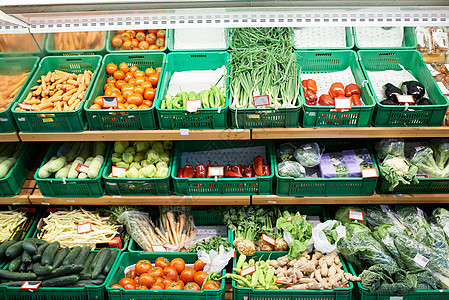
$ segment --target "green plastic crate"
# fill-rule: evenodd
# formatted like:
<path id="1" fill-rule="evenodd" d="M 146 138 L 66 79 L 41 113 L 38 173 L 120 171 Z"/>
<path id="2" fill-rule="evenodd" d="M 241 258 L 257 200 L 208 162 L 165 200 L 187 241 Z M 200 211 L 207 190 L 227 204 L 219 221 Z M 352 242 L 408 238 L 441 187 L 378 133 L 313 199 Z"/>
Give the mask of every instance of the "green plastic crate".
<path id="1" fill-rule="evenodd" d="M 308 48 L 296 47 L 295 45 L 295 49 L 303 51 L 307 51 L 314 50 L 312 51 L 319 50 L 350 50 L 354 48 L 354 38 L 353 31 L 352 27 L 345 27 L 346 41 L 346 46 L 344 47 L 326 47 L 312 48 Z"/>
<path id="2" fill-rule="evenodd" d="M 115 36 L 115 31 L 110 31 L 106 33 L 107 38 L 106 45 L 106 51 L 109 53 L 121 53 L 125 54 L 136 53 L 147 53 L 160 52 L 164 52 L 167 50 L 167 46 L 170 41 L 170 38 L 166 30 L 166 34 L 165 41 L 165 45 L 164 49 L 150 50 L 118 50 L 114 47 L 113 46 L 111 42 L 113 37 Z"/>
<path id="3" fill-rule="evenodd" d="M 175 194 L 180 195 L 266 195 L 272 193 L 273 177 L 273 170 L 275 170 L 275 154 L 273 144 L 269 141 L 196 141 L 192 142 L 180 142 L 176 144 L 175 151 L 171 173 L 173 180 Z M 218 178 L 215 182 L 215 178 L 195 178 L 177 177 L 177 172 L 180 167 L 181 156 L 182 152 L 189 152 L 236 148 L 251 147 L 256 146 L 266 146 L 267 161 L 263 161 L 270 166 L 270 176 L 247 178 Z M 230 165 L 235 164 L 235 162 L 229 162 Z"/>
<path id="4" fill-rule="evenodd" d="M 37 81 L 41 76 L 46 74 L 50 71 L 59 70 L 71 73 L 83 73 L 86 69 L 94 72 L 91 83 L 85 92 L 84 101 L 89 98 L 91 90 L 99 69 L 102 56 L 97 55 L 87 55 L 75 57 L 59 56 L 46 57 L 41 60 L 38 68 L 24 89 L 20 99 L 13 105 L 12 109 L 13 115 L 18 126 L 22 132 L 78 132 L 87 129 L 87 124 L 83 109 L 83 101 L 76 110 L 70 111 L 14 111 L 19 103 L 23 102 L 33 86 L 37 85 Z"/>
<path id="5" fill-rule="evenodd" d="M 136 300 L 224 300 L 225 290 L 225 280 L 222 279 L 220 289 L 199 291 L 192 291 L 152 290 L 130 290 L 110 288 L 113 284 L 117 284 L 125 275 L 124 271 L 126 267 L 134 264 L 138 261 L 143 259 L 150 260 L 153 264 L 158 257 L 163 256 L 170 260 L 177 258 L 183 258 L 186 264 L 194 264 L 198 257 L 196 253 L 185 253 L 180 255 L 179 253 L 169 253 L 157 254 L 140 252 L 134 252 L 130 253 L 123 253 L 120 258 L 119 262 L 113 267 L 111 272 L 113 276 L 106 279 L 106 289 L 109 300 L 127 300 L 131 299 Z M 225 272 L 223 269 L 223 276 Z"/>
<path id="6" fill-rule="evenodd" d="M 170 172 L 173 162 L 173 153 L 171 156 L 168 168 L 169 172 L 166 177 L 158 178 L 140 178 L 132 179 L 128 178 L 108 177 L 112 170 L 112 163 L 111 159 L 113 151 L 109 154 L 106 165 L 102 173 L 103 179 L 106 186 L 106 190 L 109 195 L 165 195 L 167 196 L 171 194 L 170 183 Z"/>
<path id="7" fill-rule="evenodd" d="M 236 300 L 352 300 L 352 293 L 354 286 L 352 282 L 349 282 L 349 288 L 336 288 L 329 290 L 314 290 L 274 289 L 256 289 L 245 287 L 238 287 L 235 280 L 232 280 L 233 294 L 233 299 Z M 257 261 L 260 257 L 264 260 L 271 259 L 276 259 L 289 253 L 285 251 L 280 251 L 276 252 L 269 252 L 262 254 L 256 254 L 246 259 L 254 258 Z M 239 256 L 237 254 L 233 261 L 233 268 L 235 268 Z M 342 259 L 343 268 L 346 273 L 348 268 Z"/>
<path id="8" fill-rule="evenodd" d="M 88 178 L 86 179 L 73 179 L 65 178 L 67 179 L 49 178 L 40 178 L 38 175 L 40 169 L 45 163 L 49 161 L 52 156 L 56 154 L 58 150 L 63 143 L 52 143 L 39 169 L 34 173 L 34 178 L 42 195 L 46 197 L 102 197 L 105 193 L 104 183 L 102 181 L 102 173 L 106 163 L 105 159 L 97 177 L 93 179 Z M 107 144 L 105 157 L 108 157 L 109 153 L 109 148 Z"/>
<path id="9" fill-rule="evenodd" d="M 96 96 L 104 96 L 104 85 L 108 76 L 105 70 L 108 63 L 113 63 L 118 66 L 121 62 L 125 62 L 130 66 L 136 66 L 144 72 L 146 68 L 153 67 L 153 68 L 162 67 L 161 74 L 164 74 L 165 64 L 165 53 L 150 53 L 138 53 L 134 54 L 124 53 L 119 53 L 109 54 L 105 56 L 101 65 L 99 73 L 94 83 L 94 87 L 91 94 L 88 99 L 84 104 L 84 108 L 89 126 L 93 130 L 137 130 L 141 129 L 148 130 L 156 129 L 155 105 L 154 104 L 161 89 L 161 77 L 156 92 L 155 99 L 151 108 L 147 109 L 116 109 L 112 110 L 104 109 L 97 110 L 88 108 L 94 103 Z"/>
<path id="10" fill-rule="evenodd" d="M 228 52 L 176 52 L 167 54 L 167 65 L 164 73 L 162 91 L 157 95 L 156 107 L 160 128 L 164 130 L 177 129 L 227 129 L 227 115 L 229 103 L 229 94 L 228 94 L 225 107 L 217 108 L 202 108 L 193 113 L 189 112 L 185 109 L 162 109 L 161 104 L 166 95 L 171 77 L 174 72 L 198 70 L 214 70 L 228 64 L 229 56 Z"/>
<path id="11" fill-rule="evenodd" d="M 202 210 L 193 210 L 192 212 L 196 226 L 206 226 L 223 225 L 223 218 L 221 214 L 217 213 L 217 211 L 210 212 Z M 139 245 L 135 242 L 133 238 L 131 238 L 129 243 L 128 250 L 130 252 L 144 252 Z M 232 244 L 233 238 L 233 233 L 228 228 L 228 239 Z M 173 252 L 176 253 L 182 253 L 180 252 Z"/>
<path id="12" fill-rule="evenodd" d="M 366 196 L 373 195 L 375 190 L 378 178 L 356 178 L 352 177 L 344 178 L 303 178 L 281 177 L 278 172 L 277 163 L 275 167 L 276 177 L 276 194 L 280 196 Z M 374 168 L 379 169 L 373 153 L 367 141 L 338 139 L 339 140 L 320 140 L 314 141 L 308 140 L 302 142 L 316 142 L 320 145 L 320 149 L 324 147 L 326 153 L 339 152 L 337 151 L 365 148 L 369 150 L 372 160 L 374 164 Z M 301 140 L 289 141 L 295 145 L 301 144 Z M 278 145 L 282 144 L 278 142 Z"/>
<path id="13" fill-rule="evenodd" d="M 60 55 L 64 56 L 77 55 L 96 55 L 94 54 L 102 55 L 106 53 L 107 32 L 103 32 L 103 38 L 101 43 L 101 47 L 97 49 L 90 49 L 68 50 L 55 50 L 54 39 L 54 33 L 51 33 L 47 34 L 47 38 L 45 39 L 45 43 L 44 50 L 50 55 Z"/>
<path id="14" fill-rule="evenodd" d="M 5 57 L 0 59 L 0 73 L 5 74 L 15 74 L 25 72 L 30 72 L 30 73 L 12 102 L 8 106 L 4 111 L 0 111 L 0 133 L 14 132 L 17 130 L 17 126 L 13 117 L 11 109 L 15 101 L 19 100 L 23 93 L 24 87 L 28 84 L 30 79 L 35 71 L 38 65 L 39 57 Z"/>
<path id="15" fill-rule="evenodd" d="M 417 40 L 416 36 L 415 29 L 414 27 L 404 27 L 404 31 L 403 40 L 401 47 L 377 47 L 379 46 L 373 47 L 362 47 L 358 45 L 357 38 L 356 30 L 357 29 L 353 28 L 353 31 L 355 46 L 357 49 L 370 50 L 376 50 L 383 49 L 381 50 L 390 49 L 407 49 L 412 50 L 416 48 L 417 46 Z"/>
<path id="16" fill-rule="evenodd" d="M 226 34 L 226 47 L 224 48 L 212 48 L 192 49 L 174 49 L 175 38 L 175 34 L 174 29 L 169 29 L 167 30 L 167 34 L 169 37 L 169 41 L 167 45 L 169 51 L 178 52 L 200 51 L 225 51 L 229 49 L 229 34 L 228 30 L 224 29 L 226 30 L 225 36 Z M 194 30 L 196 29 L 191 29 Z"/>
<path id="17" fill-rule="evenodd" d="M 118 255 L 112 267 L 103 284 L 96 286 L 89 286 L 74 288 L 76 287 L 40 287 L 37 289 L 31 291 L 27 289 L 22 289 L 19 287 L 9 287 L 0 285 L 0 298 L 3 300 L 72 300 L 103 300 L 108 299 L 105 292 L 105 287 L 108 281 L 110 281 L 113 275 L 112 270 L 116 269 L 121 256 Z M 100 250 L 91 250 L 91 252 L 97 252 Z M 6 269 L 7 265 L 2 268 Z"/>
<path id="18" fill-rule="evenodd" d="M 24 145 L 24 147 L 16 162 L 10 170 L 7 176 L 0 179 L 0 196 L 3 197 L 15 196 L 19 193 L 32 165 L 33 145 L 29 143 Z"/>
<path id="19" fill-rule="evenodd" d="M 300 90 L 302 96 L 300 101 L 303 101 L 304 112 L 303 127 L 363 127 L 370 126 L 375 105 L 375 101 L 371 95 L 363 73 L 357 60 L 357 56 L 355 52 L 350 50 L 334 51 L 327 50 L 325 51 L 306 51 L 300 53 L 299 63 L 302 67 L 302 73 L 330 73 L 338 71 L 343 71 L 350 66 L 356 84 L 361 88 L 361 100 L 365 104 L 360 106 L 354 106 L 348 111 L 335 111 L 335 106 L 314 106 L 306 104 L 304 100 L 304 92 L 302 88 Z M 328 91 L 319 91 L 320 95 L 322 93 L 326 94 Z M 338 81 L 337 77 L 334 81 Z"/>
<path id="20" fill-rule="evenodd" d="M 376 102 L 376 106 L 374 112 L 372 125 L 382 127 L 440 126 L 443 122 L 449 103 L 448 99 L 442 93 L 424 62 L 421 54 L 415 50 L 393 50 L 389 51 L 369 50 L 362 50 L 357 52 L 362 68 L 368 81 L 368 85 Z M 366 71 L 402 70 L 401 65 L 410 72 L 426 89 L 430 100 L 435 105 L 429 105 L 413 106 L 413 109 L 405 110 L 403 105 L 382 105 L 376 95 Z"/>

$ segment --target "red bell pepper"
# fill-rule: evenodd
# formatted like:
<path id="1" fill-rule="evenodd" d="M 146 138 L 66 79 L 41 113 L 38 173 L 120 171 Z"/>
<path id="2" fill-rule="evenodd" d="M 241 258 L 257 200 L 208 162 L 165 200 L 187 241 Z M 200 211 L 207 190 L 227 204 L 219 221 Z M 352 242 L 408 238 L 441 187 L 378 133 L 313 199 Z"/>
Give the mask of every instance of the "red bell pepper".
<path id="1" fill-rule="evenodd" d="M 322 94 L 319 98 L 318 103 L 322 106 L 334 106 L 335 104 L 335 100 L 330 96 L 326 94 Z"/>
<path id="2" fill-rule="evenodd" d="M 263 165 L 263 176 L 270 176 L 270 169 L 268 165 Z"/>
<path id="3" fill-rule="evenodd" d="M 263 157 L 259 156 L 257 156 L 257 157 L 253 159 L 253 167 L 254 171 L 257 176 L 263 176 Z"/>
<path id="4" fill-rule="evenodd" d="M 242 174 L 241 170 L 239 165 L 234 165 L 236 166 L 232 166 L 231 171 L 234 172 Z"/>
<path id="5" fill-rule="evenodd" d="M 207 174 L 207 172 L 206 168 L 203 164 L 199 164 L 195 167 L 196 177 L 197 178 L 206 178 Z"/>
<path id="6" fill-rule="evenodd" d="M 184 169 L 183 168 L 180 168 L 179 170 L 178 168 L 177 177 L 183 177 L 183 173 Z"/>
<path id="7" fill-rule="evenodd" d="M 309 90 L 315 93 L 317 92 L 317 87 L 316 82 L 312 79 L 306 79 L 308 80 L 303 80 L 302 83 L 303 87 L 307 90 Z"/>
<path id="8" fill-rule="evenodd" d="M 228 178 L 242 178 L 243 176 L 240 172 L 228 171 L 225 172 L 225 177 Z"/>
<path id="9" fill-rule="evenodd" d="M 316 105 L 318 99 L 317 94 L 310 90 L 306 90 L 304 93 L 305 100 L 307 105 Z"/>
<path id="10" fill-rule="evenodd" d="M 350 83 L 352 84 L 348 84 L 345 88 L 345 93 L 346 97 L 349 97 L 355 94 L 360 95 L 361 93 L 359 86 L 356 84 Z"/>
<path id="11" fill-rule="evenodd" d="M 253 169 L 250 167 L 246 167 L 244 168 L 243 177 L 255 177 L 253 176 L 254 172 Z"/>
<path id="12" fill-rule="evenodd" d="M 360 96 L 361 95 L 355 94 L 354 94 L 350 96 L 352 106 L 359 106 L 361 105 Z"/>
<path id="13" fill-rule="evenodd" d="M 183 176 L 181 177 L 194 178 L 194 169 L 192 165 L 186 165 L 184 168 L 183 172 Z"/>
<path id="14" fill-rule="evenodd" d="M 333 98 L 341 97 L 345 97 L 345 89 L 343 84 L 339 82 L 334 82 L 329 89 L 329 95 Z"/>
<path id="15" fill-rule="evenodd" d="M 232 170 L 232 166 L 229 164 L 227 165 L 226 165 L 224 169 L 226 173 L 226 171 L 231 171 Z"/>

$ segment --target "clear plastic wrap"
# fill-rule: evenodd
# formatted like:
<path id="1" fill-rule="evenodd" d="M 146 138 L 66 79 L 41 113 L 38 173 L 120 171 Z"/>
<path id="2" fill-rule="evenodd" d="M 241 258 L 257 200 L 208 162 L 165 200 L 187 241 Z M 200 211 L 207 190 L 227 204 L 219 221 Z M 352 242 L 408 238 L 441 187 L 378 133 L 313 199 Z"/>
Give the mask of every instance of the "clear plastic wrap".
<path id="1" fill-rule="evenodd" d="M 276 150 L 276 156 L 278 161 L 280 162 L 285 161 L 294 160 L 294 155 L 296 148 L 292 143 L 282 143 Z"/>
<path id="2" fill-rule="evenodd" d="M 156 232 L 156 228 L 152 226 L 151 221 L 147 213 L 136 211 L 126 211 L 119 216 L 118 221 L 125 225 L 127 231 L 131 236 L 144 251 L 149 252 L 153 252 L 152 245 L 163 245 L 161 238 Z"/>
<path id="3" fill-rule="evenodd" d="M 280 176 L 285 177 L 304 178 L 306 175 L 306 171 L 304 167 L 299 163 L 295 161 L 284 161 L 280 163 L 279 163 L 277 167 L 278 167 L 278 172 Z"/>
<path id="4" fill-rule="evenodd" d="M 376 148 L 377 156 L 382 160 L 388 155 L 402 157 L 404 157 L 404 140 L 402 139 L 383 139 L 377 144 Z"/>
<path id="5" fill-rule="evenodd" d="M 326 153 L 322 155 L 320 165 L 319 163 L 321 175 L 322 178 L 340 178 L 349 177 L 348 167 L 342 154 L 337 152 L 335 153 Z"/>
<path id="6" fill-rule="evenodd" d="M 299 146 L 294 153 L 295 158 L 302 166 L 307 167 L 313 167 L 318 166 L 321 160 L 321 153 L 319 145 L 316 143 L 310 143 L 308 144 L 304 144 Z"/>
<path id="7" fill-rule="evenodd" d="M 180 248 L 184 247 L 184 244 L 187 239 L 196 236 L 196 230 L 193 217 L 190 206 L 160 206 L 160 229 L 162 233 L 165 237 L 165 240 L 168 244 L 176 246 Z"/>
<path id="8" fill-rule="evenodd" d="M 361 170 L 364 169 L 373 168 L 374 164 L 368 149 L 358 149 L 354 150 L 347 150 L 341 151 L 345 162 L 348 169 L 349 177 L 361 177 Z"/>

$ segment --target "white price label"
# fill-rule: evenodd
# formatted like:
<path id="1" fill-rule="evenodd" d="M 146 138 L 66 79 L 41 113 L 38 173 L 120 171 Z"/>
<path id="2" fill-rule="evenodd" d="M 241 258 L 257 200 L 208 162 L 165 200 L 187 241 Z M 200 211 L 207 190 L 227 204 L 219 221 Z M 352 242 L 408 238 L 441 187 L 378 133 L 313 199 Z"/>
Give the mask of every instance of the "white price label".
<path id="1" fill-rule="evenodd" d="M 78 164 L 75 169 L 77 171 L 81 173 L 83 173 L 87 174 L 89 169 L 89 166 L 83 165 L 85 164 L 78 163 Z"/>
<path id="2" fill-rule="evenodd" d="M 349 98 L 335 98 L 335 108 L 338 109 L 343 109 L 347 110 L 351 109 L 351 99 Z"/>
<path id="3" fill-rule="evenodd" d="M 313 148 L 309 145 L 306 145 L 302 147 L 304 151 L 305 150 L 309 150 Z"/>
<path id="4" fill-rule="evenodd" d="M 153 252 L 167 252 L 167 249 L 162 245 L 151 245 Z"/>
<path id="5" fill-rule="evenodd" d="M 19 103 L 19 105 L 18 103 L 19 107 L 23 109 L 24 110 L 30 110 L 32 106 L 30 105 Z"/>
<path id="6" fill-rule="evenodd" d="M 388 205 L 380 205 L 381 210 L 385 213 L 391 212 L 390 211 L 390 209 Z"/>
<path id="7" fill-rule="evenodd" d="M 224 176 L 224 167 L 209 167 L 208 170 L 208 175 L 209 177 L 220 176 Z"/>
<path id="8" fill-rule="evenodd" d="M 403 297 L 401 296 L 392 296 L 388 299 L 393 300 L 403 300 Z"/>
<path id="9" fill-rule="evenodd" d="M 420 147 L 415 147 L 416 152 L 418 152 L 426 148 L 423 146 L 418 146 Z"/>
<path id="10" fill-rule="evenodd" d="M 126 168 L 118 167 L 113 166 L 112 169 L 112 177 L 117 177 L 124 173 L 125 171 L 126 173 Z"/>
<path id="11" fill-rule="evenodd" d="M 180 135 L 189 135 L 189 129 L 180 129 Z"/>
<path id="12" fill-rule="evenodd" d="M 410 95 L 397 95 L 397 99 L 399 103 L 413 103 L 415 102 L 412 96 Z"/>
<path id="13" fill-rule="evenodd" d="M 80 224 L 77 225 L 77 232 L 78 234 L 82 234 L 87 233 L 92 231 L 92 226 L 90 222 L 86 223 Z"/>
<path id="14" fill-rule="evenodd" d="M 434 69 L 430 64 L 426 64 L 426 65 L 430 72 L 432 76 L 435 76 L 440 75 L 440 72 Z"/>
<path id="15" fill-rule="evenodd" d="M 419 253 L 417 253 L 413 260 L 414 260 L 414 262 L 420 266 L 420 267 L 425 268 L 427 264 L 429 261 L 430 260 Z"/>
<path id="16" fill-rule="evenodd" d="M 42 281 L 25 281 L 20 288 L 21 289 L 35 289 L 39 288 L 40 284 L 41 286 Z"/>
<path id="17" fill-rule="evenodd" d="M 349 217 L 349 219 L 357 220 L 359 221 L 363 221 L 364 219 L 363 212 L 359 211 L 351 210 L 348 211 Z"/>
<path id="18" fill-rule="evenodd" d="M 291 222 L 292 216 L 288 216 L 286 219 L 286 222 Z"/>
<path id="19" fill-rule="evenodd" d="M 121 198 L 121 195 L 112 195 L 112 198 Z"/>
<path id="20" fill-rule="evenodd" d="M 269 95 L 261 95 L 259 96 L 253 96 L 253 105 L 257 107 L 270 105 L 270 100 Z"/>
<path id="21" fill-rule="evenodd" d="M 177 247 L 174 245 L 167 243 L 166 242 L 163 246 L 164 248 L 169 249 L 175 251 L 177 250 Z"/>
<path id="22" fill-rule="evenodd" d="M 267 203 L 274 204 L 278 203 L 275 201 L 267 201 Z"/>
<path id="23" fill-rule="evenodd" d="M 66 200 L 66 202 L 70 203 L 74 203 L 76 201 L 74 200 Z"/>
<path id="24" fill-rule="evenodd" d="M 256 265 L 253 265 L 249 267 L 242 270 L 241 269 L 240 275 L 242 276 L 246 276 L 250 274 L 255 272 L 256 270 Z"/>
<path id="25" fill-rule="evenodd" d="M 112 108 L 116 108 L 118 105 L 117 97 L 105 96 L 102 97 L 103 103 L 103 107 L 107 108 L 112 107 Z"/>
<path id="26" fill-rule="evenodd" d="M 235 258 L 235 249 L 232 249 L 232 258 Z"/>
<path id="27" fill-rule="evenodd" d="M 418 207 L 417 206 L 417 211 L 418 215 L 422 218 L 424 218 L 424 214 L 423 210 L 422 210 Z"/>
<path id="28" fill-rule="evenodd" d="M 186 108 L 188 112 L 195 112 L 202 107 L 201 99 L 196 99 L 192 100 L 187 100 L 186 103 Z"/>
<path id="29" fill-rule="evenodd" d="M 262 240 L 263 240 L 268 243 L 274 246 L 276 245 L 276 241 L 275 239 L 264 234 L 262 234 Z"/>
<path id="30" fill-rule="evenodd" d="M 376 169 L 374 168 L 366 168 L 368 169 L 363 169 L 361 170 L 361 174 L 363 178 L 373 178 L 378 177 L 378 173 Z"/>

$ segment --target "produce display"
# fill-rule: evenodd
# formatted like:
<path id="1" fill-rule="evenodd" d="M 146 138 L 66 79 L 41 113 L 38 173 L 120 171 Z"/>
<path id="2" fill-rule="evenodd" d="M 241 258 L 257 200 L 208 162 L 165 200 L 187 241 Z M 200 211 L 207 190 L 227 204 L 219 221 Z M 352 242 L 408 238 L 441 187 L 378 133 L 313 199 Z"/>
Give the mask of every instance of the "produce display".
<path id="1" fill-rule="evenodd" d="M 129 66 L 126 62 L 122 62 L 118 66 L 113 63 L 107 64 L 105 70 L 109 76 L 104 85 L 104 96 L 99 96 L 95 98 L 94 102 L 88 109 L 147 109 L 152 107 L 160 77 L 161 67 L 156 68 L 156 70 L 152 68 L 147 68 L 143 71 L 136 66 Z M 113 103 L 105 103 L 103 97 L 115 97 L 116 101 Z"/>
<path id="2" fill-rule="evenodd" d="M 105 32 L 101 31 L 90 31 L 86 32 L 74 32 L 54 33 L 53 37 L 54 39 L 53 46 L 55 50 L 73 50 L 96 49 L 101 49 Z"/>
<path id="3" fill-rule="evenodd" d="M 226 88 L 217 88 L 217 86 L 213 86 L 208 90 L 204 90 L 198 93 L 192 91 L 188 93 L 186 92 L 182 92 L 178 93 L 174 96 L 166 94 L 165 98 L 161 103 L 161 109 L 180 109 L 195 110 L 199 108 L 215 108 L 222 107 L 226 106 Z M 188 100 L 200 100 L 200 104 L 195 102 L 192 108 Z"/>
<path id="4" fill-rule="evenodd" d="M 24 83 L 30 73 L 26 72 L 27 73 L 16 74 L 10 75 L 12 74 L 1 74 L 0 77 L 0 111 L 6 110 L 10 103 L 12 102 Z"/>
<path id="5" fill-rule="evenodd" d="M 4 178 L 8 176 L 11 170 L 17 161 L 17 160 L 23 149 L 24 145 L 20 143 L 0 143 L 0 178 Z"/>
<path id="6" fill-rule="evenodd" d="M 16 210 L 9 211 L 0 211 L 0 243 L 4 243 L 10 239 L 17 228 L 27 220 L 26 213 L 22 211 Z"/>
<path id="7" fill-rule="evenodd" d="M 89 70 L 79 74 L 73 73 L 69 73 L 55 69 L 54 73 L 49 71 L 46 75 L 42 75 L 40 79 L 37 81 L 38 85 L 33 86 L 25 98 L 23 102 L 16 107 L 16 111 L 63 111 L 76 110 L 84 99 L 85 94 L 88 87 L 91 82 L 93 76 L 93 72 Z"/>
<path id="8" fill-rule="evenodd" d="M 111 172 L 107 177 L 132 178 L 159 178 L 166 177 L 169 172 L 168 166 L 170 161 L 172 145 L 173 145 L 171 141 L 157 142 L 150 141 L 130 142 L 118 141 L 114 143 L 114 151 L 112 154 L 111 160 L 113 165 Z"/>
<path id="9" fill-rule="evenodd" d="M 362 105 L 360 98 L 360 94 L 361 94 L 359 86 L 356 84 L 352 83 L 345 86 L 340 82 L 336 82 L 331 85 L 329 89 L 328 94 L 321 94 L 318 99 L 317 93 L 318 91 L 316 82 L 312 79 L 302 80 L 302 84 L 304 93 L 304 97 L 307 105 L 314 105 L 327 106 L 335 106 L 335 98 L 350 98 L 351 106 L 357 106 Z"/>
<path id="10" fill-rule="evenodd" d="M 144 290 L 172 290 L 195 291 L 217 289 L 221 289 L 221 282 L 214 280 L 209 280 L 210 276 L 203 270 L 205 263 L 198 259 L 192 266 L 185 263 L 184 259 L 180 258 L 174 258 L 171 261 L 164 257 L 158 257 L 155 261 L 143 260 L 137 261 L 133 268 L 129 269 L 118 282 L 112 284 L 109 288 L 121 288 L 127 290 L 141 289 Z"/>
<path id="11" fill-rule="evenodd" d="M 232 248 L 232 243 L 220 236 L 214 236 L 206 240 L 204 240 L 196 243 L 194 246 L 187 249 L 187 252 L 193 253 L 202 250 L 209 252 L 212 250 L 219 251 L 220 246 L 224 246 L 224 249 Z"/>
<path id="12" fill-rule="evenodd" d="M 39 239 L 30 238 L 19 242 L 14 241 L 6 242 L 1 245 L 1 257 L 2 261 L 7 262 L 7 268 L 0 270 L 1 285 L 9 287 L 21 287 L 25 281 L 42 281 L 39 287 L 84 287 L 88 285 L 93 285 L 97 286 L 103 284 L 119 253 L 117 249 L 104 248 L 97 252 L 92 252 L 88 246 L 82 247 L 76 247 L 72 250 L 63 247 L 57 242 L 48 243 L 47 241 Z"/>
<path id="13" fill-rule="evenodd" d="M 106 144 L 103 142 L 66 142 L 59 148 L 56 154 L 39 169 L 38 174 L 38 178 L 43 178 L 76 179 L 86 179 L 88 178 L 93 179 L 98 177 L 100 170 L 103 165 L 105 152 L 106 152 Z"/>
<path id="14" fill-rule="evenodd" d="M 166 30 L 162 29 L 150 29 L 148 30 L 134 30 L 116 31 L 114 36 L 112 37 L 111 44 L 115 50 L 157 50 L 165 48 Z"/>

